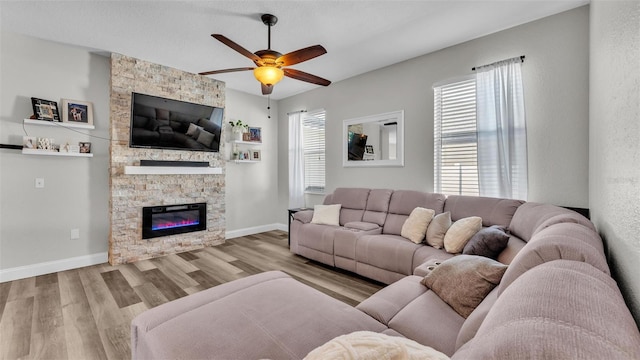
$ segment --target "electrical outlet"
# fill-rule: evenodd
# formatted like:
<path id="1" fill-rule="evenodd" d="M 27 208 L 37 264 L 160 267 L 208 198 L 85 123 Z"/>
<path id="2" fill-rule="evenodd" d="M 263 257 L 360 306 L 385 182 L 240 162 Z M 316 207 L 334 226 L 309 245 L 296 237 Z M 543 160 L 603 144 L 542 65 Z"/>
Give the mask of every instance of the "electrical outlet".
<path id="1" fill-rule="evenodd" d="M 44 178 L 36 178 L 35 181 L 35 188 L 44 188 L 45 186 Z"/>
<path id="2" fill-rule="evenodd" d="M 80 238 L 80 230 L 78 229 L 71 229 L 71 233 L 70 238 L 72 240 L 76 240 Z"/>

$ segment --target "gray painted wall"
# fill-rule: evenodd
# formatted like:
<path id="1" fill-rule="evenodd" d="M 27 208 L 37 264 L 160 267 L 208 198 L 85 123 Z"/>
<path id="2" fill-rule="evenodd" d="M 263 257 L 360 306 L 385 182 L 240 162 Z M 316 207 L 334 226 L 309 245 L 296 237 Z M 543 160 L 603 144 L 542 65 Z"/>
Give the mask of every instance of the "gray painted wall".
<path id="1" fill-rule="evenodd" d="M 327 112 L 327 148 L 326 179 L 328 192 L 340 186 L 406 189 L 433 191 L 433 83 L 469 74 L 472 67 L 520 55 L 526 55 L 523 71 L 528 134 L 529 172 L 529 200 L 578 207 L 588 207 L 588 121 L 589 7 L 582 7 L 467 42 L 372 72 L 282 100 L 279 104 L 280 139 L 288 139 L 287 112 L 303 109 L 325 108 Z M 402 109 L 405 111 L 405 168 L 343 168 L 341 160 L 342 120 Z M 286 214 L 288 191 L 287 179 L 288 165 L 287 144 L 281 142 L 278 150 L 279 158 L 280 214 Z M 318 203 L 323 197 L 310 197 L 308 205 Z M 281 215 L 280 221 L 286 220 L 286 215 Z"/>
<path id="2" fill-rule="evenodd" d="M 635 317 L 636 321 L 640 325 L 640 220 L 640 133 L 640 16 L 640 1 L 594 1 L 591 5 L 590 52 L 590 108 L 590 203 L 592 218 L 605 242 L 611 268 Z"/>
<path id="3" fill-rule="evenodd" d="M 109 141 L 85 136 L 69 130 L 42 126 L 24 125 L 29 136 L 50 137 L 59 142 L 91 141 L 94 158 L 68 158 L 48 156 L 28 156 L 14 150 L 0 150 L 0 268 L 4 269 L 106 252 L 108 244 L 109 221 L 108 214 L 108 157 Z M 1 104 L 0 113 L 0 143 L 21 144 L 24 133 L 22 122 L 32 114 L 31 96 L 58 101 L 63 98 L 93 102 L 95 131 L 81 131 L 108 139 L 109 119 L 109 58 L 93 54 L 86 50 L 2 31 L 0 47 Z M 45 189 L 36 189 L 34 185 L 35 178 L 45 178 Z M 70 230 L 80 228 L 80 240 L 70 240 Z"/>

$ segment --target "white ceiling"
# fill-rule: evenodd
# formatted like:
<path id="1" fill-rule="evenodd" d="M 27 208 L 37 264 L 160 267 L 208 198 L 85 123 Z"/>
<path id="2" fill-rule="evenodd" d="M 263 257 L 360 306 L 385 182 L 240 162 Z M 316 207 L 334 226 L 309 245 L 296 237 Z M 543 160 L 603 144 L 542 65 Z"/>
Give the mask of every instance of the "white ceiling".
<path id="1" fill-rule="evenodd" d="M 327 54 L 292 67 L 335 82 L 527 22 L 587 4 L 590 0 L 548 1 L 479 1 L 218 1 L 0 1 L 0 22 L 2 30 L 84 47 L 101 52 L 115 52 L 195 73 L 211 70 L 254 66 L 251 61 L 211 37 L 211 33 L 221 33 L 252 52 L 267 48 L 267 27 L 259 20 L 262 13 L 272 13 L 280 20 L 272 29 L 272 48 L 284 54 L 310 45 L 321 44 L 327 49 Z M 250 71 L 213 75 L 217 79 L 225 81 L 228 88 L 259 95 L 260 87 Z M 313 89 L 319 86 L 288 78 L 275 85 L 272 98 L 281 99 Z"/>

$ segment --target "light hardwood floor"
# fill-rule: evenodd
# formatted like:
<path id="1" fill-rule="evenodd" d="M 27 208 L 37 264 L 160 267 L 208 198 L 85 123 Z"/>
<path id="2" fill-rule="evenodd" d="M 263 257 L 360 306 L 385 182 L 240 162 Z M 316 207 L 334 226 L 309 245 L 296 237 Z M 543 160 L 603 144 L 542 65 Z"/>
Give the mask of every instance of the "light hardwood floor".
<path id="1" fill-rule="evenodd" d="M 135 263 L 115 266 L 104 264 L 45 275 L 0 284 L 0 353 L 3 359 L 130 359 L 130 322 L 138 314 L 148 309 L 175 299 L 233 280 L 269 270 L 282 270 L 298 280 L 348 304 L 355 305 L 380 289 L 383 285 L 313 262 L 288 252 L 287 232 L 273 231 L 229 240 L 222 245 Z"/>

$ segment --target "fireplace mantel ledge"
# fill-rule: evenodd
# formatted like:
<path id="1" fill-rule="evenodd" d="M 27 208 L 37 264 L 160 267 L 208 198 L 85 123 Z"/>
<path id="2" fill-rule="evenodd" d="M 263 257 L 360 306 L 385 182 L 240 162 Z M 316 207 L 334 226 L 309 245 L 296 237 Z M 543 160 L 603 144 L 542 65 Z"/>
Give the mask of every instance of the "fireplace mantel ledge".
<path id="1" fill-rule="evenodd" d="M 193 174 L 222 174 L 222 167 L 185 167 L 163 166 L 125 166 L 124 173 L 126 175 L 170 175 Z"/>

